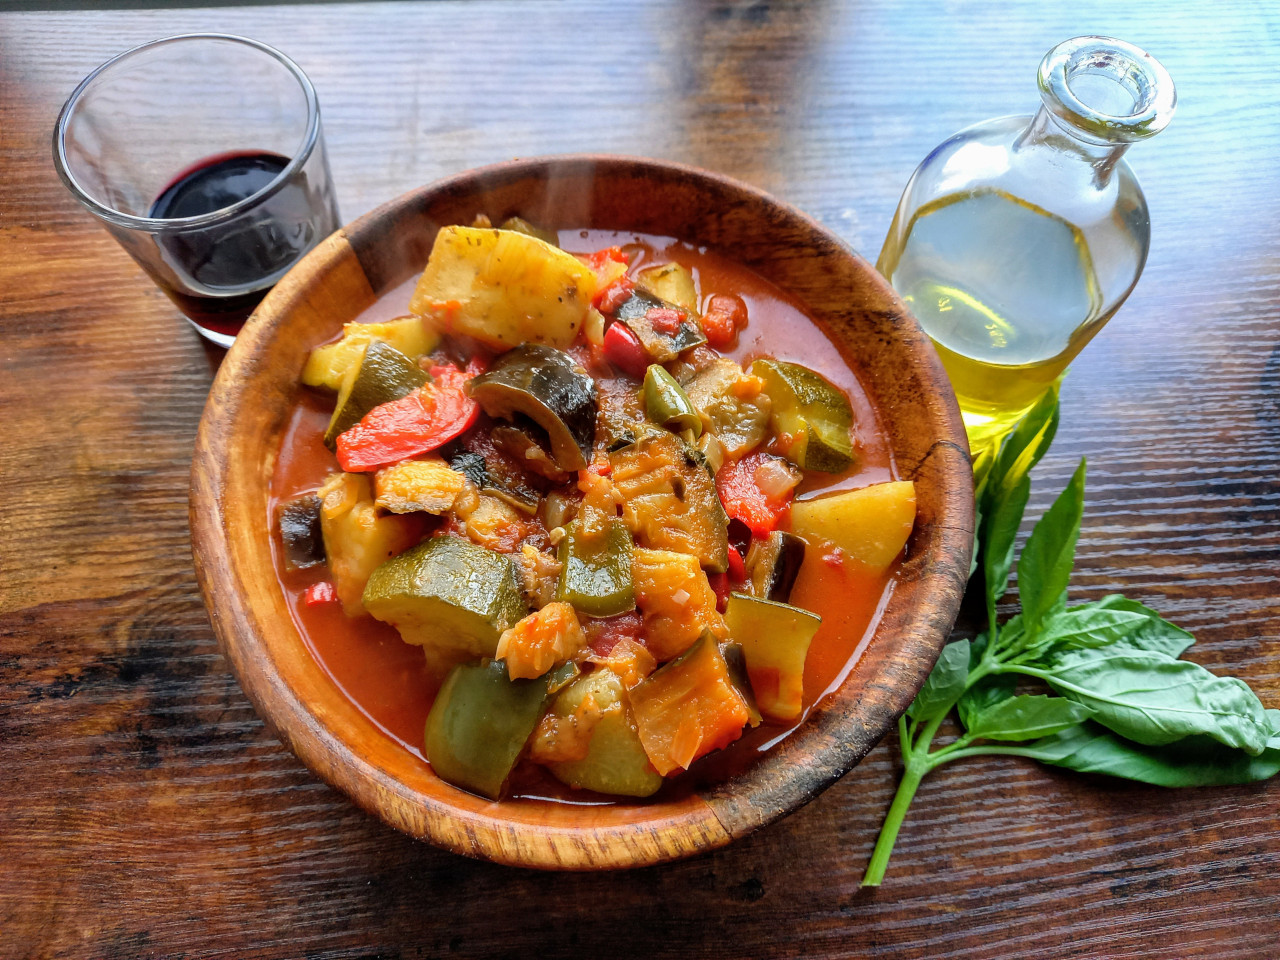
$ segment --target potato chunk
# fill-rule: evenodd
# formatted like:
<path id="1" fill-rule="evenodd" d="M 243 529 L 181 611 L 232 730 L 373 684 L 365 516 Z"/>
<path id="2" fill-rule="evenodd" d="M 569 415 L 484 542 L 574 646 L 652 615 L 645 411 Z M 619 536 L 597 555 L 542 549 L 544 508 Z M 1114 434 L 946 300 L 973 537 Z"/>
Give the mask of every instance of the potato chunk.
<path id="1" fill-rule="evenodd" d="M 916 512 L 915 486 L 909 481 L 893 481 L 815 499 L 794 502 L 791 509 L 791 531 L 811 542 L 820 542 L 839 549 L 849 557 L 876 571 L 884 570 L 900 555 L 913 528 Z"/>
<path id="2" fill-rule="evenodd" d="M 530 340 L 563 349 L 573 342 L 586 317 L 598 285 L 595 273 L 578 259 L 535 237 L 513 231 L 453 226 L 441 228 L 410 303 L 413 313 L 437 316 L 451 332 L 469 335 L 503 351 Z"/>
<path id="3" fill-rule="evenodd" d="M 379 514 L 375 506 L 368 476 L 359 474 L 338 473 L 330 476 L 317 492 L 321 499 L 321 529 L 330 570 L 339 597 L 348 616 L 357 616 L 365 612 L 361 598 L 370 575 L 382 562 L 410 548 L 421 534 L 421 525 L 416 517 Z"/>
<path id="4" fill-rule="evenodd" d="M 553 602 L 524 618 L 502 633 L 496 648 L 496 658 L 506 661 L 509 676 L 513 679 L 529 679 L 541 676 L 554 665 L 571 657 L 586 644 L 586 639 L 574 608 L 567 603 Z"/>

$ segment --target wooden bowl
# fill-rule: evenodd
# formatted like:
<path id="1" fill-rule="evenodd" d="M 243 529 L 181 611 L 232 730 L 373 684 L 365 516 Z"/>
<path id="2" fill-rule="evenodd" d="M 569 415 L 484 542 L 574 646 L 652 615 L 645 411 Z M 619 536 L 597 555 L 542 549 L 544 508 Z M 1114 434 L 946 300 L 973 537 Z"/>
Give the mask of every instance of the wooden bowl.
<path id="1" fill-rule="evenodd" d="M 952 391 L 928 339 L 881 276 L 818 223 L 752 187 L 707 172 L 660 161 L 604 156 L 520 160 L 459 175 L 395 199 L 324 240 L 274 288 L 245 327 L 221 365 L 201 422 L 193 464 L 190 510 L 195 562 L 207 608 L 223 651 L 258 712 L 313 772 L 393 827 L 459 853 L 515 865 L 569 870 L 649 865 L 718 847 L 798 808 L 846 773 L 882 738 L 922 685 L 954 622 L 966 582 L 973 534 L 972 485 L 966 439 Z M 424 764 L 384 735 L 340 692 L 307 650 L 290 616 L 273 567 L 268 516 L 268 489 L 283 427 L 298 394 L 300 374 L 310 347 L 330 338 L 382 293 L 422 269 L 439 226 L 469 223 L 481 211 L 497 222 L 512 214 L 549 227 L 593 227 L 671 236 L 720 251 L 798 297 L 841 346 L 882 415 L 900 475 L 916 482 L 918 515 L 905 562 L 873 638 L 848 681 L 816 707 L 800 729 L 732 779 L 665 800 L 592 807 L 538 802 L 492 803 L 445 784 Z"/>

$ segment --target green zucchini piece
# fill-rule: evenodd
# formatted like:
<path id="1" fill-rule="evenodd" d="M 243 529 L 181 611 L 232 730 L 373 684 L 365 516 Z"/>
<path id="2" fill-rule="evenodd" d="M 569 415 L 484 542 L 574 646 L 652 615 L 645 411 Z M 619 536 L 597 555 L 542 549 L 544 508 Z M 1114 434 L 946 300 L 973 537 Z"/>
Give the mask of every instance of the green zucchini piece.
<path id="1" fill-rule="evenodd" d="M 769 396 L 762 392 L 752 395 L 739 389 L 745 377 L 741 367 L 733 361 L 725 358 L 718 358 L 696 373 L 684 387 L 687 397 L 707 423 L 707 427 L 722 443 L 728 456 L 736 459 L 744 456 L 764 441 L 768 432 L 771 405 Z"/>
<path id="2" fill-rule="evenodd" d="M 682 352 L 707 342 L 700 327 L 686 309 L 637 288 L 616 310 L 614 316 L 635 333 L 653 362 L 662 363 L 675 359 Z M 657 330 L 647 316 L 651 309 L 670 309 L 678 311 L 681 316 L 678 328 L 673 334 Z"/>
<path id="3" fill-rule="evenodd" d="M 852 423 L 852 409 L 845 394 L 819 374 L 798 364 L 783 361 L 762 359 L 752 362 L 750 373 L 763 379 L 771 402 L 771 425 L 781 453 L 803 469 L 839 473 L 853 462 L 853 452 L 850 431 Z"/>
<path id="4" fill-rule="evenodd" d="M 580 760 L 560 762 L 546 765 L 555 777 L 570 786 L 606 794 L 639 797 L 649 797 L 661 787 L 663 779 L 652 766 L 640 740 L 627 700 L 625 687 L 620 677 L 607 667 L 597 666 L 592 672 L 578 679 L 560 693 L 553 702 L 550 712 L 566 717 L 572 716 L 590 695 L 604 713 L 591 732 L 587 756 Z"/>
<path id="5" fill-rule="evenodd" d="M 446 782 L 494 800 L 499 799 L 502 789 L 538 722 L 551 695 L 550 690 L 564 683 L 564 668 L 576 669 L 570 664 L 536 679 L 511 680 L 502 661 L 488 660 L 458 665 L 449 673 L 435 699 L 426 722 L 424 736 L 426 756 L 437 776 Z"/>
<path id="6" fill-rule="evenodd" d="M 659 298 L 686 310 L 690 314 L 696 316 L 698 312 L 698 295 L 695 281 L 689 269 L 678 263 L 668 263 L 645 268 L 639 271 L 635 278 L 637 286 Z"/>
<path id="7" fill-rule="evenodd" d="M 730 595 L 724 616 L 731 641 L 741 645 L 748 677 L 760 712 L 767 718 L 781 722 L 797 720 L 802 712 L 804 664 L 810 644 L 821 623 L 820 616 L 797 607 L 735 592 Z"/>
<path id="8" fill-rule="evenodd" d="M 585 468 L 590 457 L 595 434 L 597 392 L 594 380 L 578 368 L 570 356 L 559 350 L 542 344 L 526 343 L 499 356 L 487 371 L 468 382 L 466 390 L 491 417 L 513 419 L 522 413 L 546 431 L 554 460 L 562 470 L 573 471 Z"/>
<path id="9" fill-rule="evenodd" d="M 615 488 L 624 498 L 624 514 L 643 547 L 692 554 L 710 572 L 722 572 L 728 569 L 728 520 L 703 454 L 672 433 L 655 431 L 651 434 L 610 454 L 611 478 Z"/>
<path id="10" fill-rule="evenodd" d="M 805 556 L 806 546 L 804 539 L 784 531 L 773 531 L 766 538 L 753 540 L 747 554 L 746 566 L 753 596 L 782 603 L 788 602 Z"/>
<path id="11" fill-rule="evenodd" d="M 337 437 L 358 422 L 371 410 L 378 405 L 402 398 L 428 381 L 428 376 L 416 363 L 391 345 L 381 340 L 372 340 L 343 376 L 334 411 L 323 438 L 325 445 L 332 450 L 336 447 Z"/>
<path id="12" fill-rule="evenodd" d="M 405 642 L 422 646 L 430 664 L 440 673 L 461 661 L 494 655 L 500 634 L 526 614 L 518 569 L 509 557 L 452 536 L 436 536 L 387 561 L 374 570 L 364 590 L 363 603 L 369 614 L 396 627 Z"/>
<path id="13" fill-rule="evenodd" d="M 660 426 L 678 433 L 691 429 L 695 439 L 701 435 L 703 427 L 699 414 L 684 391 L 668 371 L 658 364 L 651 364 L 647 369 L 643 385 L 643 394 L 648 418 Z"/>
<path id="14" fill-rule="evenodd" d="M 571 604 L 576 610 L 594 617 L 614 616 L 635 609 L 635 600 L 632 579 L 632 538 L 624 523 L 615 520 L 611 522 L 605 536 L 592 538 L 582 537 L 579 522 L 571 523 L 558 548 L 558 558 L 562 566 L 556 594 L 557 600 Z"/>

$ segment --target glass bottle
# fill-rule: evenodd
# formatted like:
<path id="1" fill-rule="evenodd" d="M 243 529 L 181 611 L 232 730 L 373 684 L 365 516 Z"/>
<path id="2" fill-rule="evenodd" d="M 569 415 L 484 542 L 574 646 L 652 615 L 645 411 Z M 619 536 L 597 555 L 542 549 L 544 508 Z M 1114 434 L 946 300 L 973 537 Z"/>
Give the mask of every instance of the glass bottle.
<path id="1" fill-rule="evenodd" d="M 940 144 L 916 169 L 904 191 L 878 261 L 878 269 L 891 282 L 933 341 L 952 381 L 970 438 L 975 448 L 998 440 L 1035 402 L 1126 299 L 1144 267 L 1150 240 L 1148 209 L 1140 185 L 1123 157 L 1130 143 L 1153 136 L 1168 124 L 1177 102 L 1172 81 L 1159 62 L 1134 45 L 1103 37 L 1081 37 L 1058 44 L 1041 61 L 1038 77 L 1042 105 L 1034 117 L 1004 117 L 973 125 Z"/>

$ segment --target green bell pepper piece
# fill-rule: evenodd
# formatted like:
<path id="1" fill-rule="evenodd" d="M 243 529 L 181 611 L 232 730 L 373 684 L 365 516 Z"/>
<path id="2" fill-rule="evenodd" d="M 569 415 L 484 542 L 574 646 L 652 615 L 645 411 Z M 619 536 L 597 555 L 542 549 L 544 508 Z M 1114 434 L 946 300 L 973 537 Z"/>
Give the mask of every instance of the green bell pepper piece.
<path id="1" fill-rule="evenodd" d="M 558 558 L 562 566 L 555 599 L 571 604 L 578 611 L 594 617 L 609 617 L 635 609 L 635 599 L 631 573 L 633 541 L 630 532 L 620 520 L 612 520 L 604 536 L 588 538 L 583 535 L 578 522 L 571 523 L 558 547 Z"/>
<path id="2" fill-rule="evenodd" d="M 446 782 L 497 801 L 503 787 L 543 713 L 552 692 L 560 689 L 578 668 L 570 662 L 537 679 L 510 679 L 504 661 L 487 660 L 455 666 L 446 678 L 432 706 L 425 725 L 425 746 L 427 757 L 435 773 Z"/>
<path id="3" fill-rule="evenodd" d="M 643 385 L 643 392 L 647 416 L 654 422 L 677 433 L 687 429 L 693 431 L 694 438 L 700 437 L 703 428 L 701 419 L 696 409 L 676 380 L 659 363 L 648 366 Z"/>

